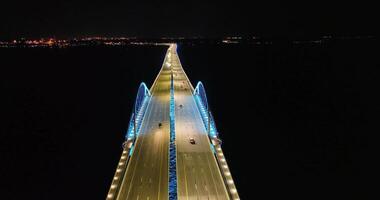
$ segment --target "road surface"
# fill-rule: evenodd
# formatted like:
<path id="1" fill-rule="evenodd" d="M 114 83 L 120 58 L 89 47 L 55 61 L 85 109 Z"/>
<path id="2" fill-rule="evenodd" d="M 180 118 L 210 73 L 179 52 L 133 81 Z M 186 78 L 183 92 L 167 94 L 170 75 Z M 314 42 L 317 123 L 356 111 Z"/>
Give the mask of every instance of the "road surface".
<path id="1" fill-rule="evenodd" d="M 176 146 L 177 150 L 177 170 L 178 200 L 224 200 L 229 198 L 225 185 L 216 160 L 211 148 L 208 136 L 192 93 L 192 86 L 181 66 L 178 56 L 175 51 L 172 51 L 172 63 L 174 82 L 174 97 L 176 106 L 175 115 Z M 195 144 L 190 144 L 190 138 L 194 138 Z"/>
<path id="2" fill-rule="evenodd" d="M 117 197 L 118 200 L 122 200 L 131 199 L 135 200 L 142 199 L 147 200 L 160 199 L 164 200 L 168 199 L 168 150 L 170 139 L 169 113 L 171 72 L 169 67 L 164 65 L 156 79 L 154 84 L 151 89 L 152 96 L 147 108 L 142 124 L 139 135 L 135 143 L 135 148 L 127 167 L 122 184 Z M 162 123 L 162 127 L 158 127 L 158 123 Z"/>
<path id="3" fill-rule="evenodd" d="M 193 87 L 182 68 L 176 49 L 176 45 L 171 45 L 167 52 L 160 72 L 150 90 L 152 95 L 145 112 L 139 135 L 137 137 L 132 153 L 125 170 L 121 170 L 125 165 L 125 161 L 121 159 L 119 166 L 121 175 L 116 174 L 114 178 L 115 182 L 111 187 L 110 193 L 107 198 L 121 200 L 137 200 L 141 199 L 148 200 L 167 200 L 169 196 L 169 154 L 170 132 L 170 99 L 171 77 L 173 77 L 175 109 L 175 129 L 177 189 L 177 195 L 179 200 L 218 200 L 239 199 L 238 195 L 221 148 L 218 144 L 216 147 L 216 157 L 211 146 L 209 138 L 193 95 Z M 190 143 L 190 138 L 195 139 L 195 144 Z M 125 149 L 121 158 L 126 157 Z M 162 122 L 161 128 L 157 125 Z M 119 178 L 122 184 L 118 184 Z M 112 187 L 117 188 L 112 191 Z"/>

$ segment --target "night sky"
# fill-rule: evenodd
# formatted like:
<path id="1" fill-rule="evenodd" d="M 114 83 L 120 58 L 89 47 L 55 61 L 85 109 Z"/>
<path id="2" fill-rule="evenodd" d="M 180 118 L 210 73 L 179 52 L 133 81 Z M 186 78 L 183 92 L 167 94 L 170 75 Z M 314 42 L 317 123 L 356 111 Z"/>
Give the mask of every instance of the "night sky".
<path id="1" fill-rule="evenodd" d="M 118 1 L 106 1 L 90 0 L 86 1 L 66 0 L 49 1 L 45 0 L 27 1 L 13 0 L 2 1 L 0 16 L 0 39 L 6 39 L 18 37 L 51 37 L 114 36 L 135 36 L 140 37 L 181 36 L 185 37 L 200 36 L 207 37 L 231 35 L 292 36 L 336 34 L 347 35 L 357 34 L 362 35 L 373 35 L 376 29 L 376 20 L 378 15 L 374 3 L 363 1 L 357 2 L 343 1 L 339 2 L 325 1 L 301 1 L 297 2 L 263 1 L 244 1 L 240 0 L 228 1 L 204 1 L 200 0 L 186 1 L 176 1 L 172 0 L 160 1 L 132 1 L 128 0 Z"/>

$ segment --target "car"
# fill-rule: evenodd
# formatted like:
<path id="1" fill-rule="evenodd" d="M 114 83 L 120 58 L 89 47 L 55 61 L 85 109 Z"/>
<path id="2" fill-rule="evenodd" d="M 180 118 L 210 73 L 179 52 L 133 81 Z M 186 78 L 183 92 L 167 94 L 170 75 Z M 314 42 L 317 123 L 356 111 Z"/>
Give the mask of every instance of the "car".
<path id="1" fill-rule="evenodd" d="M 195 138 L 189 138 L 189 142 L 192 144 L 195 144 L 196 143 L 194 139 Z"/>

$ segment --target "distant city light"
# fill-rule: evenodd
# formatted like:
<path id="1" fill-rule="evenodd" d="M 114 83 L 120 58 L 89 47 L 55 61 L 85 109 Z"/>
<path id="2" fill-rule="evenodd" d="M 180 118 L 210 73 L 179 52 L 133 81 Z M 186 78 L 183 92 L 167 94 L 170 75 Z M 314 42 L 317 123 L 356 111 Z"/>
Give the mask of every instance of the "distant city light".
<path id="1" fill-rule="evenodd" d="M 14 39 L 7 41 L 0 41 L 0 47 L 6 48 L 21 47 L 30 47 L 32 48 L 37 47 L 60 48 L 83 46 L 94 46 L 98 45 L 109 46 L 122 46 L 127 45 L 150 46 L 170 46 L 174 48 L 173 41 L 181 42 L 180 43 L 193 45 L 206 43 L 232 45 L 242 43 L 256 45 L 271 45 L 275 42 L 269 39 L 265 39 L 255 36 L 249 36 L 245 37 L 239 36 L 234 36 L 222 37 L 218 39 L 210 39 L 199 37 L 183 38 L 185 37 L 163 37 L 155 39 L 145 39 L 134 37 L 102 37 L 98 36 L 96 37 L 89 37 L 65 39 L 48 38 L 32 39 L 18 38 L 20 39 Z M 295 39 L 290 41 L 293 44 L 310 44 L 319 45 L 332 40 L 364 40 L 373 39 L 376 37 L 369 35 L 347 36 L 337 36 L 325 35 L 314 39 L 300 40 Z M 171 49 L 167 57 L 170 58 L 172 53 L 171 51 L 176 51 Z"/>

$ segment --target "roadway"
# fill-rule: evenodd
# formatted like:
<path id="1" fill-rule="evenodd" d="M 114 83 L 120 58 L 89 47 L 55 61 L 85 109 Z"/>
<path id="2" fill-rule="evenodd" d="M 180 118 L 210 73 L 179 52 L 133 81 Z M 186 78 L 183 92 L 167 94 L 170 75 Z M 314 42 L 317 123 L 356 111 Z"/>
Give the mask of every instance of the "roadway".
<path id="1" fill-rule="evenodd" d="M 179 200 L 185 199 L 188 200 L 198 199 L 213 200 L 221 200 L 230 199 L 229 195 L 216 159 L 211 148 L 211 144 L 192 93 L 193 88 L 182 67 L 176 51 L 176 45 L 171 45 L 166 54 L 164 63 L 151 89 L 152 96 L 148 104 L 140 132 L 135 142 L 132 155 L 129 160 L 125 171 L 121 172 L 121 184 L 117 194 L 116 199 L 121 200 L 131 199 L 136 200 L 142 199 L 146 200 L 161 199 L 168 199 L 168 185 L 170 129 L 169 115 L 171 74 L 173 74 L 175 109 L 175 119 L 177 170 L 177 191 Z M 220 147 L 218 146 L 218 154 L 224 161 Z M 191 144 L 188 139 L 194 137 L 196 144 Z M 161 121 L 162 127 L 157 126 Z"/>
<path id="2" fill-rule="evenodd" d="M 176 151 L 177 149 L 177 185 L 178 199 L 195 200 L 195 199 L 210 200 L 221 200 L 230 199 L 215 157 L 211 148 L 210 141 L 202 120 L 193 95 L 193 87 L 184 72 L 174 46 L 171 52 L 171 66 L 173 70 L 174 88 L 174 97 L 176 106 L 175 113 Z M 191 145 L 189 138 L 194 138 L 196 143 Z"/>
<path id="3" fill-rule="evenodd" d="M 131 199 L 136 200 L 140 199 L 149 200 L 157 199 L 168 200 L 168 159 L 170 136 L 169 111 L 170 95 L 171 69 L 164 64 L 151 89 L 150 88 L 152 96 L 147 108 L 142 124 L 139 135 L 136 140 L 133 151 L 134 151 L 131 157 L 123 177 L 119 192 L 116 199 L 121 200 Z M 162 127 L 157 126 L 161 121 Z M 166 55 L 164 63 L 165 63 L 167 57 Z"/>

